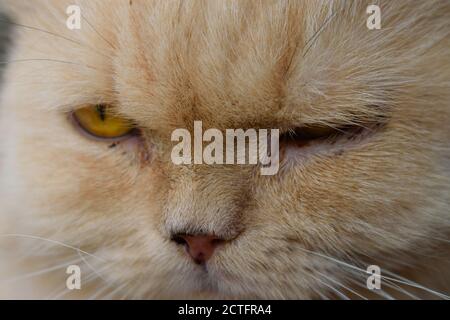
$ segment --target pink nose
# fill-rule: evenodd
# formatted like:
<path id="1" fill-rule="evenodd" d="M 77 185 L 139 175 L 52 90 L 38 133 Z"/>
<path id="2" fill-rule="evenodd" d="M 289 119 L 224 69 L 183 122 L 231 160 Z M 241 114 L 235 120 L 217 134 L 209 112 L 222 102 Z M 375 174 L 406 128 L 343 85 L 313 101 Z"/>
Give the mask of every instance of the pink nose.
<path id="1" fill-rule="evenodd" d="M 184 244 L 187 252 L 196 264 L 203 264 L 211 258 L 214 252 L 218 245 L 225 241 L 212 235 L 178 235 L 172 238 L 174 241 L 180 244 Z"/>

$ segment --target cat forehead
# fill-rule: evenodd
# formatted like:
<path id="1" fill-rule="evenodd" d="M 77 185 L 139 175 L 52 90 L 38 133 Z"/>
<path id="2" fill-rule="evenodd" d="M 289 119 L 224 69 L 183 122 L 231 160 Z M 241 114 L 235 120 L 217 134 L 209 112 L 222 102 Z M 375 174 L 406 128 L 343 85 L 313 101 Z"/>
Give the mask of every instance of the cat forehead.
<path id="1" fill-rule="evenodd" d="M 329 13 L 328 6 L 314 2 L 225 2 L 217 1 L 207 2 L 193 1 L 189 2 L 151 2 L 140 9 L 130 7 L 122 22 L 123 26 L 116 37 L 118 52 L 114 61 L 116 85 L 124 112 L 131 112 L 130 116 L 151 119 L 167 119 L 171 122 L 183 122 L 201 119 L 217 126 L 238 126 L 275 124 L 284 121 L 285 115 L 278 112 L 285 106 L 286 95 L 293 90 L 300 92 L 302 80 L 300 72 L 302 56 L 308 37 L 313 35 L 316 27 L 306 21 L 305 12 L 309 12 L 308 19 L 316 19 L 317 25 L 324 22 Z M 299 107 L 295 101 L 291 106 Z M 303 73 L 308 77 L 312 74 Z"/>
<path id="2" fill-rule="evenodd" d="M 119 53 L 115 61 L 117 87 L 123 100 L 122 106 L 133 104 L 132 112 L 147 112 L 149 118 L 166 118 L 172 120 L 179 118 L 206 118 L 217 124 L 221 120 L 236 124 L 239 119 L 259 122 L 273 118 L 273 113 L 279 107 L 283 94 L 283 86 L 297 45 L 303 41 L 302 19 L 303 13 L 299 5 L 291 6 L 287 3 L 268 2 L 264 5 L 255 3 L 237 2 L 196 2 L 168 3 L 156 2 L 142 10 L 128 8 L 126 28 L 122 29 L 117 38 Z"/>
<path id="3" fill-rule="evenodd" d="M 321 56 L 311 54 L 305 58 L 309 41 L 326 21 L 331 12 L 331 4 L 308 1 L 267 1 L 261 2 L 241 1 L 134 1 L 110 1 L 78 2 L 82 14 L 81 29 L 61 32 L 65 28 L 66 6 L 70 2 L 56 2 L 42 14 L 39 23 L 53 32 L 75 40 L 72 44 L 65 40 L 52 38 L 47 51 L 52 56 L 69 61 L 80 62 L 91 70 L 77 70 L 74 74 L 72 65 L 63 66 L 71 71 L 70 80 L 61 91 L 67 92 L 71 87 L 74 91 L 86 93 L 86 99 L 113 101 L 123 113 L 133 118 L 149 122 L 148 126 L 173 124 L 179 126 L 201 120 L 217 127 L 258 126 L 277 125 L 289 118 L 294 122 L 300 120 L 292 113 L 302 114 L 302 119 L 317 118 L 317 112 L 323 109 L 333 112 L 333 106 L 322 107 L 307 91 L 325 92 L 327 84 L 338 81 L 322 70 L 331 70 L 330 63 L 343 65 L 328 54 L 331 50 L 321 51 Z M 346 89 L 334 92 L 345 93 L 351 91 L 353 85 L 346 82 Z M 308 106 L 302 109 L 302 103 L 314 101 L 314 111 Z M 326 30 L 321 36 L 327 40 Z M 346 21 L 341 16 L 339 21 Z"/>
<path id="4" fill-rule="evenodd" d="M 342 29 L 344 33 L 351 29 L 353 39 L 358 39 L 358 30 L 367 34 L 367 28 L 347 28 L 346 14 L 342 9 L 343 3 L 334 4 L 314 1 L 278 1 L 256 2 L 189 1 L 185 2 L 151 2 L 140 10 L 129 7 L 121 29 L 116 38 L 119 52 L 114 61 L 116 86 L 124 111 L 134 118 L 156 119 L 159 124 L 167 122 L 179 126 L 201 119 L 208 125 L 217 127 L 264 126 L 294 126 L 303 122 L 336 120 L 351 114 L 366 113 L 365 106 L 370 105 L 372 101 L 351 104 L 352 94 L 366 90 L 360 83 L 351 83 L 347 72 L 338 68 L 351 70 L 356 65 L 362 71 L 364 64 L 360 59 L 347 60 L 348 49 L 340 45 L 346 35 L 336 34 L 336 30 Z M 342 97 L 336 95 L 335 106 L 331 106 L 329 102 L 321 103 L 316 97 L 332 90 Z M 337 9 L 341 15 L 334 20 L 333 29 L 326 29 L 320 34 L 321 40 L 314 38 Z M 361 21 L 365 21 L 365 7 L 362 3 L 353 5 L 354 12 L 359 12 Z M 314 50 L 309 51 L 312 41 L 316 41 Z M 335 111 L 339 104 L 340 112 Z M 340 79 L 347 81 L 339 84 Z"/>

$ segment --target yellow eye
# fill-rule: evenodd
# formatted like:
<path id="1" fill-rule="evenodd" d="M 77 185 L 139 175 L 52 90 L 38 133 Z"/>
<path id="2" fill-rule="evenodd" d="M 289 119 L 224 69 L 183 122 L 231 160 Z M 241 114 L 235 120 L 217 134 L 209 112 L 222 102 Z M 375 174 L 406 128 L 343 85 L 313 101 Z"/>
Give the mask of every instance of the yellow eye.
<path id="1" fill-rule="evenodd" d="M 114 113 L 111 107 L 107 105 L 100 104 L 98 105 L 90 105 L 80 108 L 73 112 L 73 116 L 79 126 L 85 131 L 94 137 L 106 139 L 114 139 L 126 136 L 134 130 L 134 126 L 131 121 L 123 118 Z"/>

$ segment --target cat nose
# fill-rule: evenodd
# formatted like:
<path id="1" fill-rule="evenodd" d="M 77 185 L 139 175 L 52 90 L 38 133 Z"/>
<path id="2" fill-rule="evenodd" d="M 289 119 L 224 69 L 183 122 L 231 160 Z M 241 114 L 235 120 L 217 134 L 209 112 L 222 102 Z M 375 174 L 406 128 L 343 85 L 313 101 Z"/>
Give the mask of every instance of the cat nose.
<path id="1" fill-rule="evenodd" d="M 212 235 L 193 235 L 179 234 L 172 237 L 172 240 L 179 244 L 185 245 L 186 251 L 196 264 L 203 264 L 211 258 L 214 253 L 215 249 L 221 244 L 225 242 L 225 240 Z"/>

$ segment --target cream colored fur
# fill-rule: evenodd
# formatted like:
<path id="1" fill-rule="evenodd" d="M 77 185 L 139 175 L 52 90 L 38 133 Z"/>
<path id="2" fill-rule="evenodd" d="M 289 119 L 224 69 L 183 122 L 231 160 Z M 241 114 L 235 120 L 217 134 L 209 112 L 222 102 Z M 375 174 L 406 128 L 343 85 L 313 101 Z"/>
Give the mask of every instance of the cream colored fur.
<path id="1" fill-rule="evenodd" d="M 387 297 L 364 289 L 367 275 L 347 265 L 364 269 L 372 263 L 430 289 L 450 295 L 449 251 L 450 209 L 450 1 L 381 1 L 382 30 L 367 30 L 366 25 L 368 1 L 119 1 L 77 1 L 83 12 L 82 30 L 67 30 L 65 8 L 75 1 L 1 1 L 1 6 L 18 25 L 14 29 L 14 41 L 4 79 L 0 105 L 0 233 L 7 236 L 0 236 L 0 298 L 61 298 L 313 298 L 338 296 L 331 286 L 353 298 L 359 298 L 339 284 L 369 298 Z M 176 128 L 192 128 L 193 120 L 202 120 L 205 128 L 278 128 L 285 130 L 314 123 L 371 125 L 383 118 L 386 124 L 367 138 L 336 153 L 282 162 L 280 173 L 272 177 L 258 175 L 255 166 L 174 166 L 170 160 L 170 133 Z M 84 103 L 113 103 L 123 115 L 135 120 L 144 131 L 145 144 L 123 143 L 116 147 L 81 136 L 67 119 L 67 113 Z M 219 248 L 205 269 L 192 263 L 181 247 L 170 240 L 170 231 L 211 232 L 232 240 Z M 73 248 L 17 234 L 51 239 L 95 255 L 81 254 L 92 268 L 82 261 L 83 279 L 95 269 L 104 280 L 94 275 L 77 294 L 65 292 L 65 264 L 80 257 Z M 422 299 L 443 297 L 409 285 L 399 286 Z M 383 281 L 383 290 L 396 298 L 409 298 Z M 55 270 L 18 280 L 13 278 L 60 264 Z"/>

